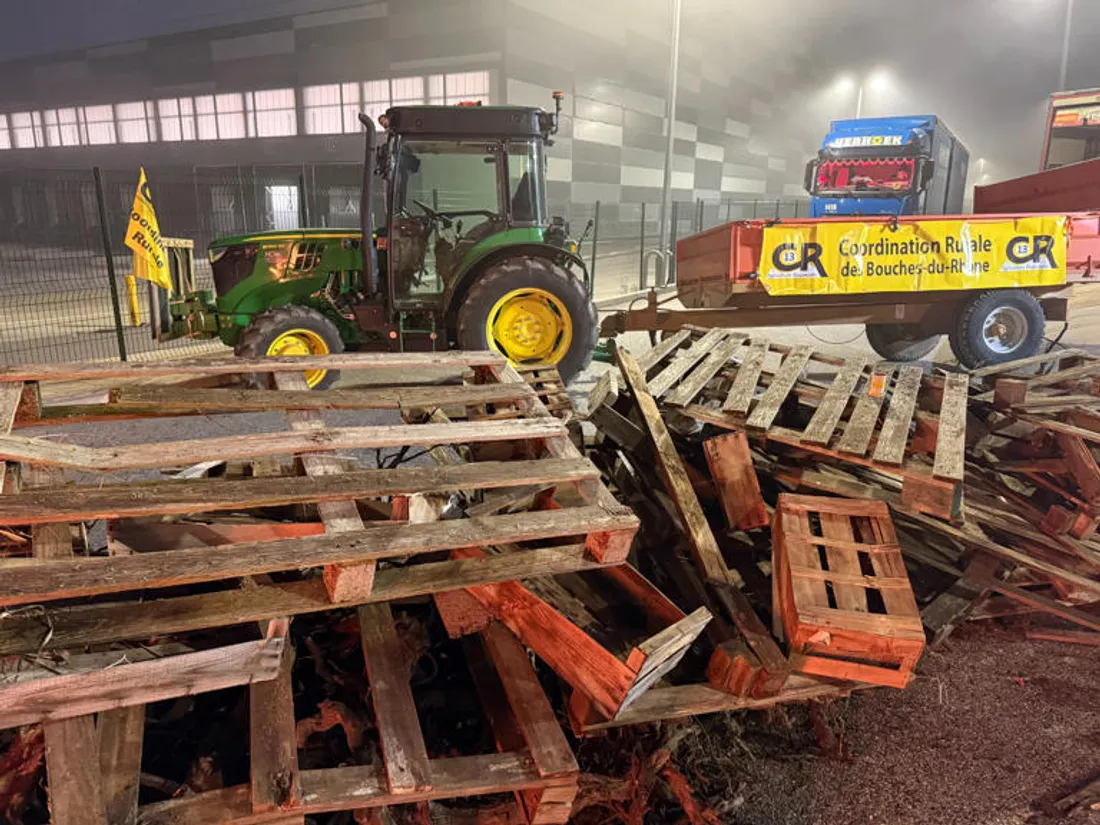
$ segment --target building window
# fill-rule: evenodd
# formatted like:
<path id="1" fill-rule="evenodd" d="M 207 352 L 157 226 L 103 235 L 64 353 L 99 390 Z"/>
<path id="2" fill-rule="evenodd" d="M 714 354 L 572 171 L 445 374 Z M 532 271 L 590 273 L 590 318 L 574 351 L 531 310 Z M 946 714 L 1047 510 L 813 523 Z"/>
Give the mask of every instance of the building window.
<path id="1" fill-rule="evenodd" d="M 82 143 L 89 145 L 96 145 L 113 144 L 117 142 L 113 105 L 102 105 L 100 106 L 86 106 L 81 109 L 83 118 Z"/>
<path id="2" fill-rule="evenodd" d="M 420 105 L 424 103 L 424 77 L 407 77 L 405 78 L 395 78 L 390 81 L 391 87 L 391 105 L 395 106 L 408 105 Z"/>
<path id="3" fill-rule="evenodd" d="M 243 95 L 239 93 L 214 95 L 214 101 L 217 118 L 217 139 L 236 139 L 246 137 Z"/>
<path id="4" fill-rule="evenodd" d="M 130 103 L 116 104 L 115 111 L 119 142 L 124 143 L 143 143 L 155 140 L 155 123 L 152 103 L 139 101 Z"/>
<path id="5" fill-rule="evenodd" d="M 198 140 L 218 140 L 218 134 L 216 113 L 213 95 L 194 97 L 195 120 L 197 128 L 196 132 Z"/>
<path id="6" fill-rule="evenodd" d="M 264 90 L 246 93 L 245 97 L 247 112 L 247 131 L 249 137 L 265 137 L 292 136 L 297 134 L 297 112 L 294 89 L 284 89 Z"/>
<path id="7" fill-rule="evenodd" d="M 363 83 L 363 111 L 371 118 L 376 121 L 390 106 L 390 89 L 388 79 L 378 81 L 368 81 Z"/>
<path id="8" fill-rule="evenodd" d="M 56 109 L 43 111 L 46 141 L 48 146 L 73 146 L 80 145 L 80 133 L 77 118 L 77 113 L 75 108 Z"/>
<path id="9" fill-rule="evenodd" d="M 436 105 L 456 105 L 462 102 L 479 102 L 488 106 L 490 99 L 490 74 L 487 70 L 429 76 L 429 103 Z"/>
<path id="10" fill-rule="evenodd" d="M 11 129 L 14 140 L 15 148 L 39 148 L 45 146 L 40 112 L 32 112 L 12 113 L 11 118 Z"/>
<path id="11" fill-rule="evenodd" d="M 359 130 L 358 114 L 360 110 L 360 89 L 358 83 L 343 83 L 304 87 L 303 92 L 303 103 L 306 134 L 334 134 L 355 132 Z"/>
<path id="12" fill-rule="evenodd" d="M 160 130 L 160 139 L 164 141 L 190 141 L 196 139 L 196 130 L 194 112 L 194 104 L 192 98 L 181 98 L 177 99 L 162 99 L 157 102 Z"/>
<path id="13" fill-rule="evenodd" d="M 6 115 L 0 114 L 0 150 L 6 150 L 11 148 L 11 135 L 8 124 L 8 119 Z"/>

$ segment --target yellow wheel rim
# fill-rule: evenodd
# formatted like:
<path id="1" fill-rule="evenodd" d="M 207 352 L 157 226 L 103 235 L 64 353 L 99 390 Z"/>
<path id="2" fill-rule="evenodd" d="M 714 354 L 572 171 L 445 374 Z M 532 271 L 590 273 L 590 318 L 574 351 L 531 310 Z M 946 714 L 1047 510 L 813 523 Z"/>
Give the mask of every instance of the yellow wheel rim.
<path id="1" fill-rule="evenodd" d="M 539 289 L 517 289 L 506 294 L 496 302 L 488 316 L 486 323 L 486 336 L 490 347 L 517 364 L 558 364 L 568 352 L 572 340 L 573 328 L 570 314 L 561 300 L 550 292 Z"/>
<path id="2" fill-rule="evenodd" d="M 286 331 L 275 338 L 269 346 L 266 355 L 271 356 L 295 356 L 324 355 L 329 354 L 330 350 L 326 342 L 322 336 L 311 330 L 299 328 Z M 327 370 L 306 370 L 304 374 L 307 385 L 312 388 L 318 385 L 325 377 Z"/>

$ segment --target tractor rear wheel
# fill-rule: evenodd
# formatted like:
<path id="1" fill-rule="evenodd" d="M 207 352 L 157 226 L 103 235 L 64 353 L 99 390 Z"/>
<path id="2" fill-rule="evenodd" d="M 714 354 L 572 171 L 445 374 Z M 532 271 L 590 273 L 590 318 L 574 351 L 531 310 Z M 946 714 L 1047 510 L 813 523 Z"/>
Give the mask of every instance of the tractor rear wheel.
<path id="1" fill-rule="evenodd" d="M 235 354 L 240 357 L 327 355 L 344 351 L 344 346 L 336 326 L 321 313 L 310 308 L 298 306 L 285 306 L 256 315 L 242 334 L 235 348 Z M 337 380 L 339 372 L 335 370 L 308 370 L 303 373 L 307 384 L 312 389 L 325 389 Z M 248 383 L 255 386 L 267 386 L 266 375 L 256 372 Z"/>
<path id="2" fill-rule="evenodd" d="M 480 275 L 468 290 L 457 314 L 457 334 L 459 345 L 465 349 L 497 351 L 515 364 L 556 366 L 564 381 L 569 382 L 591 362 L 598 338 L 598 324 L 595 308 L 582 282 L 564 268 L 545 258 L 529 256 L 507 257 L 493 264 Z"/>

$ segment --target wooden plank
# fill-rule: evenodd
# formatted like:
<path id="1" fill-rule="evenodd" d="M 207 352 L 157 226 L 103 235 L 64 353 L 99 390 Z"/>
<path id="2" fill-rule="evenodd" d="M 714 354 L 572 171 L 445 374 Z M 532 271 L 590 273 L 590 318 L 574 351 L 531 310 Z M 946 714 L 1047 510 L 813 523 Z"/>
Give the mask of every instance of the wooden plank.
<path id="1" fill-rule="evenodd" d="M 1050 361 L 1066 358 L 1080 357 L 1086 355 L 1085 351 L 1074 349 L 1066 349 L 1062 350 L 1055 350 L 1026 358 L 1013 361 L 990 365 L 969 371 L 972 378 L 980 378 L 991 375 L 1014 372 L 1021 369 L 1030 367 Z"/>
<path id="2" fill-rule="evenodd" d="M 948 373 L 944 384 L 943 397 L 939 417 L 933 473 L 935 477 L 952 479 L 962 482 L 964 475 L 969 379 L 965 373 Z"/>
<path id="3" fill-rule="evenodd" d="M 93 715 L 85 715 L 48 723 L 45 727 L 46 742 L 45 746 L 49 805 L 52 825 L 108 825 L 100 773 L 99 743 Z M 7 705 L 0 703 L 0 719 L 12 718 L 13 714 Z M 11 727 L 26 722 L 5 723 L 0 721 L 0 728 Z"/>
<path id="4" fill-rule="evenodd" d="M 410 684 L 410 675 L 402 644 L 395 629 L 390 607 L 382 603 L 361 606 L 358 610 L 362 648 L 366 663 L 375 717 L 383 752 L 388 788 L 391 794 L 400 795 L 428 790 L 432 787 L 429 771 L 429 761 Z"/>
<path id="5" fill-rule="evenodd" d="M 478 546 L 588 534 L 634 531 L 637 523 L 632 514 L 608 513 L 601 506 L 553 510 L 416 524 L 382 523 L 358 531 L 215 547 L 192 548 L 163 552 L 111 557 L 85 557 L 28 563 L 18 560 L 0 564 L 0 604 L 6 605 L 193 583 L 315 566 L 353 563 L 461 547 Z"/>
<path id="6" fill-rule="evenodd" d="M 1100 504 L 1100 467 L 1089 447 L 1081 437 L 1058 432 L 1055 436 L 1064 456 L 1069 470 L 1082 494 L 1089 504 Z"/>
<path id="7" fill-rule="evenodd" d="M 0 634 L 0 655 L 64 649 L 95 643 L 128 640 L 251 622 L 283 615 L 311 613 L 333 609 L 321 580 L 311 580 L 166 598 L 81 605 L 8 615 L 4 621 L 4 633 Z M 385 569 L 377 573 L 375 586 L 363 602 L 383 601 L 421 596 L 438 591 L 441 586 L 459 587 L 602 568 L 602 564 L 588 557 L 584 544 L 537 549 L 473 559 L 449 560 Z"/>
<path id="8" fill-rule="evenodd" d="M 833 381 L 802 434 L 802 440 L 827 445 L 831 439 L 858 383 L 863 375 L 866 365 L 865 359 L 855 358 L 847 360 L 834 377 Z"/>
<path id="9" fill-rule="evenodd" d="M 269 389 L 189 389 L 160 385 L 123 387 L 112 390 L 108 407 L 161 408 L 176 411 L 213 412 L 260 411 L 294 409 L 385 409 L 396 410 L 409 407 L 461 406 L 522 401 L 534 395 L 534 390 L 526 385 L 485 384 L 481 385 L 392 386 L 360 389 L 295 390 Z"/>
<path id="10" fill-rule="evenodd" d="M 320 429 L 291 433 L 284 432 L 242 435 L 183 441 L 96 448 L 14 436 L 0 436 L 0 458 L 100 472 L 172 466 L 206 461 L 352 449 L 406 446 L 421 446 L 546 438 L 565 434 L 564 424 L 556 419 L 514 419 L 482 422 L 456 422 L 443 425 L 383 425 L 372 427 Z"/>
<path id="11" fill-rule="evenodd" d="M 436 759 L 429 762 L 431 790 L 402 794 L 389 792 L 381 767 L 361 765 L 302 771 L 303 800 L 302 813 L 313 814 L 403 804 L 425 800 L 470 797 L 493 793 L 506 793 L 546 787 L 548 782 L 540 776 L 527 753 L 495 753 L 482 755 Z M 287 814 L 279 812 L 263 815 L 252 814 L 247 784 L 141 806 L 140 815 L 141 825 L 210 825 L 276 823 Z"/>
<path id="12" fill-rule="evenodd" d="M 137 705 L 101 712 L 96 723 L 99 740 L 100 770 L 107 822 L 111 825 L 136 825 L 140 784 L 141 761 L 145 718 L 145 705 Z"/>
<path id="13" fill-rule="evenodd" d="M 39 722 L 70 718 L 131 705 L 141 704 L 275 678 L 284 641 L 280 637 L 256 642 L 250 642 L 160 659 L 120 665 L 95 672 L 65 675 L 0 687 L 0 729 Z"/>
<path id="14" fill-rule="evenodd" d="M 710 330 L 697 340 L 686 350 L 676 355 L 670 364 L 648 383 L 649 391 L 654 398 L 658 398 L 670 389 L 685 376 L 688 372 L 716 346 L 728 336 L 730 331 L 716 328 Z"/>
<path id="15" fill-rule="evenodd" d="M 1042 611 L 1083 627 L 1100 632 L 1100 616 L 1066 605 L 1042 594 L 1003 581 L 993 576 L 984 576 L 976 579 L 976 584 L 986 589 L 994 591 L 1036 610 Z"/>
<path id="16" fill-rule="evenodd" d="M 691 402 L 727 363 L 736 351 L 743 348 L 745 337 L 736 333 L 719 344 L 708 354 L 703 362 L 665 398 L 666 403 L 675 406 L 683 406 Z"/>
<path id="17" fill-rule="evenodd" d="M 760 341 L 756 341 L 751 344 L 740 365 L 733 383 L 722 406 L 722 412 L 747 413 L 754 397 L 755 391 L 763 368 L 763 364 L 768 351 L 768 343 Z"/>
<path id="18" fill-rule="evenodd" d="M 317 369 L 356 370 L 360 369 L 413 370 L 433 367 L 457 369 L 474 366 L 498 366 L 506 363 L 501 356 L 493 352 L 452 350 L 443 352 L 369 353 L 344 353 L 319 356 L 271 356 L 259 358 L 230 357 L 181 359 L 164 361 L 13 365 L 0 367 L 0 382 L 121 378 L 138 379 L 153 377 L 201 374 L 207 376 L 246 373 L 296 372 Z"/>
<path id="19" fill-rule="evenodd" d="M 691 336 L 692 332 L 688 329 L 682 329 L 666 337 L 653 348 L 640 355 L 637 359 L 640 368 L 643 372 L 647 372 L 661 361 Z"/>
<path id="20" fill-rule="evenodd" d="M 6 435 L 11 431 L 24 387 L 20 381 L 6 384 L 0 384 L 0 434 Z"/>
<path id="21" fill-rule="evenodd" d="M 1028 379 L 1028 389 L 1031 390 L 1036 388 L 1089 377 L 1100 371 L 1100 359 L 1088 356 L 1089 360 L 1077 366 Z"/>
<path id="22" fill-rule="evenodd" d="M 884 394 L 884 389 L 893 368 L 885 364 L 876 364 L 872 370 L 866 393 L 859 398 L 852 414 L 836 447 L 837 451 L 862 456 L 866 453 L 878 421 Z"/>
<path id="23" fill-rule="evenodd" d="M 708 580 L 725 583 L 730 580 L 729 572 L 683 464 L 653 398 L 648 392 L 645 379 L 633 357 L 626 350 L 619 348 L 615 353 L 621 370 L 639 408 L 656 451 L 657 465 L 668 492 L 680 516 L 684 531 L 688 535 L 694 558 Z"/>
<path id="24" fill-rule="evenodd" d="M 764 673 L 757 687 L 760 695 L 774 694 L 780 690 L 788 677 L 790 667 L 786 657 L 753 608 L 744 594 L 735 586 L 731 584 L 720 585 L 712 584 L 711 590 L 762 665 Z"/>
<path id="25" fill-rule="evenodd" d="M 276 677 L 268 681 L 249 685 L 249 742 L 251 797 L 253 811 L 287 810 L 300 804 L 301 794 L 293 695 L 291 676 L 294 659 L 294 646 L 288 643 L 284 646 Z M 284 618 L 270 624 L 286 633 L 289 623 Z"/>
<path id="26" fill-rule="evenodd" d="M 692 613 L 683 617 L 651 637 L 641 642 L 629 653 L 626 664 L 637 672 L 635 680 L 622 703 L 619 714 L 678 665 L 694 642 L 711 621 L 712 615 L 706 607 L 700 607 Z"/>
<path id="27" fill-rule="evenodd" d="M 837 607 L 846 610 L 867 611 L 867 599 L 862 587 L 842 583 L 844 576 L 861 576 L 861 567 L 855 550 L 843 549 L 834 546 L 826 545 L 826 556 L 830 573 L 839 575 L 828 577 L 832 584 Z M 854 534 L 851 518 L 844 514 L 823 512 L 819 514 L 823 536 L 827 539 L 838 539 L 848 542 L 854 542 Z"/>
<path id="28" fill-rule="evenodd" d="M 158 515 L 185 514 L 302 503 L 333 501 L 462 490 L 523 488 L 599 478 L 599 470 L 587 459 L 545 459 L 529 461 L 479 462 L 447 467 L 403 467 L 387 470 L 362 470 L 327 476 L 260 478 L 240 480 L 208 479 L 37 489 L 19 494 L 0 496 L 0 525 L 19 525 Z"/>
<path id="29" fill-rule="evenodd" d="M 1076 631 L 1060 629 L 1027 628 L 1025 632 L 1026 638 L 1030 639 L 1052 641 L 1083 645 L 1100 647 L 1100 633 L 1085 631 Z"/>
<path id="30" fill-rule="evenodd" d="M 605 403 L 612 404 L 618 399 L 618 387 L 615 369 L 609 369 L 601 375 L 596 385 L 588 395 L 586 406 L 586 416 L 590 416 Z M 510 383 L 501 385 L 480 385 L 483 386 L 512 386 Z"/>
<path id="31" fill-rule="evenodd" d="M 901 367 L 892 393 L 887 411 L 872 458 L 878 462 L 897 465 L 902 463 L 909 437 L 909 431 L 915 409 L 923 372 L 921 367 L 913 365 Z"/>
<path id="32" fill-rule="evenodd" d="M 756 404 L 745 425 L 750 428 L 766 430 L 771 426 L 781 406 L 801 374 L 812 353 L 812 348 L 803 344 L 792 348 L 783 360 L 767 389 Z"/>
<path id="33" fill-rule="evenodd" d="M 768 511 L 762 497 L 747 438 L 744 433 L 734 432 L 729 434 L 708 439 L 703 443 L 706 459 L 728 522 L 733 529 L 749 530 L 767 526 L 769 522 Z"/>
<path id="34" fill-rule="evenodd" d="M 527 652 L 520 641 L 502 624 L 494 621 L 482 635 L 489 655 L 498 673 L 517 725 L 540 775 L 545 777 L 578 772 L 578 766 L 553 709 L 548 700 L 531 665 Z"/>
<path id="35" fill-rule="evenodd" d="M 467 588 L 467 592 L 484 606 L 565 681 L 588 697 L 604 715 L 611 716 L 616 712 L 634 681 L 634 672 L 553 608 L 515 581 Z M 459 557 L 472 557 L 480 553 L 474 547 L 453 553 Z"/>

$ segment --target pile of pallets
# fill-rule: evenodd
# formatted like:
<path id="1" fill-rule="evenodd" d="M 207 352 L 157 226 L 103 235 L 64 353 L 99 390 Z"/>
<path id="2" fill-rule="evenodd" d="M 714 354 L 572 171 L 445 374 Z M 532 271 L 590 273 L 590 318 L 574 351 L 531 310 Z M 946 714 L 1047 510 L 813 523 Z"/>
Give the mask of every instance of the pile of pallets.
<path id="1" fill-rule="evenodd" d="M 0 455 L 5 463 L 0 523 L 5 542 L 0 595 L 0 729 L 43 722 L 51 816 L 56 823 L 171 822 L 302 822 L 304 814 L 514 792 L 512 816 L 531 822 L 565 822 L 576 790 L 577 766 L 522 645 L 504 621 L 483 623 L 470 660 L 497 746 L 496 752 L 429 755 L 410 684 L 411 662 L 395 623 L 402 605 L 436 592 L 501 587 L 503 582 L 620 564 L 639 523 L 603 486 L 597 469 L 572 445 L 563 422 L 549 414 L 533 388 L 491 353 L 331 356 L 315 366 L 405 376 L 450 370 L 453 378 L 309 392 L 304 385 L 302 360 L 229 360 L 127 365 L 53 365 L 0 371 Z M 294 662 L 293 617 L 330 612 L 333 625 L 355 617 L 373 717 L 375 758 L 356 764 L 299 768 L 294 694 L 303 672 Z M 246 782 L 138 805 L 145 705 L 247 685 L 249 769 Z M 277 413 L 286 424 L 275 431 L 211 436 L 95 447 L 93 429 L 137 418 L 210 422 L 253 412 Z M 365 470 L 346 454 L 353 450 L 461 451 L 467 460 L 448 466 L 381 466 Z M 329 427 L 322 415 L 335 408 L 394 418 L 367 426 Z M 51 381 L 68 381 L 75 396 L 98 390 L 100 403 L 43 404 Z M 218 385 L 244 371 L 271 372 L 277 390 Z M 95 546 L 84 524 L 106 522 L 106 547 Z M 445 513 L 447 502 L 463 508 L 462 519 Z M 169 480 L 148 480 L 149 471 L 171 472 Z"/>

